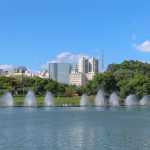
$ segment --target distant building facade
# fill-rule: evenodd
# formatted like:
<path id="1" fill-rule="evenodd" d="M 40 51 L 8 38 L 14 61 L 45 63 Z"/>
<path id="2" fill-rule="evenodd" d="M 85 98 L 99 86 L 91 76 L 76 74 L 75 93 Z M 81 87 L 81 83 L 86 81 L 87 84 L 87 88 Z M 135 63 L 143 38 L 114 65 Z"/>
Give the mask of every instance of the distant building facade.
<path id="1" fill-rule="evenodd" d="M 82 57 L 79 59 L 78 68 L 78 72 L 81 73 L 88 73 L 89 67 L 88 59 L 84 58 L 86 57 Z"/>
<path id="2" fill-rule="evenodd" d="M 93 58 L 86 59 L 85 57 L 81 57 L 79 60 L 78 65 L 78 72 L 83 73 L 90 73 L 88 72 L 98 73 L 99 69 L 99 63 L 98 59 L 91 57 Z"/>
<path id="3" fill-rule="evenodd" d="M 90 80 L 92 80 L 95 75 L 95 73 L 90 72 L 92 73 L 88 73 L 84 74 L 86 73 L 71 72 L 70 74 L 70 78 L 69 83 L 71 85 L 82 86 L 86 86 L 87 82 Z"/>
<path id="4" fill-rule="evenodd" d="M 86 78 L 85 74 L 83 73 L 73 72 L 71 73 L 70 74 L 70 79 L 69 84 L 72 85 L 81 86 L 85 86 L 86 84 L 85 80 L 86 81 L 85 77 Z"/>
<path id="5" fill-rule="evenodd" d="M 3 76 L 3 69 L 0 69 L 0 76 Z"/>
<path id="6" fill-rule="evenodd" d="M 69 84 L 72 85 L 81 86 L 85 86 L 90 79 L 91 81 L 97 72 L 98 74 L 99 68 L 99 63 L 98 59 L 94 58 L 90 58 L 88 59 L 84 57 L 81 57 L 79 60 L 78 65 L 75 66 L 75 71 L 70 74 L 70 79 Z"/>
<path id="7" fill-rule="evenodd" d="M 13 67 L 12 74 L 15 75 L 22 75 L 26 73 L 27 69 L 25 66 L 20 66 L 16 67 Z"/>
<path id="8" fill-rule="evenodd" d="M 27 70 L 24 75 L 25 76 L 30 77 L 34 77 L 35 75 L 33 73 L 28 70 Z"/>
<path id="9" fill-rule="evenodd" d="M 98 59 L 94 58 L 91 58 L 88 60 L 89 64 L 89 72 L 96 73 L 98 73 L 99 69 L 99 63 Z"/>
<path id="10" fill-rule="evenodd" d="M 61 83 L 69 84 L 69 75 L 71 71 L 71 64 L 69 63 L 49 63 L 49 68 L 48 66 L 49 74 L 49 78 Z"/>

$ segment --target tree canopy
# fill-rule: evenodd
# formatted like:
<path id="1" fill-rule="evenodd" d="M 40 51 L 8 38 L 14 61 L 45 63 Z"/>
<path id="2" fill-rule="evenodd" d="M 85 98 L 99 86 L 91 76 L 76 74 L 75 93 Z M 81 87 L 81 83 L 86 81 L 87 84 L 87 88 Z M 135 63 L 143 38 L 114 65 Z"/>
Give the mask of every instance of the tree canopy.
<path id="1" fill-rule="evenodd" d="M 133 60 L 129 61 L 124 61 L 123 63 L 119 64 L 110 64 L 107 69 L 104 73 L 100 73 L 95 76 L 94 79 L 88 82 L 86 89 L 89 94 L 96 94 L 99 88 L 104 88 L 106 93 L 108 94 L 112 92 L 113 91 L 118 91 L 121 97 L 123 97 L 123 98 L 130 94 L 135 94 L 139 96 L 145 95 L 149 95 L 150 93 L 150 64 L 137 61 L 131 61 Z"/>

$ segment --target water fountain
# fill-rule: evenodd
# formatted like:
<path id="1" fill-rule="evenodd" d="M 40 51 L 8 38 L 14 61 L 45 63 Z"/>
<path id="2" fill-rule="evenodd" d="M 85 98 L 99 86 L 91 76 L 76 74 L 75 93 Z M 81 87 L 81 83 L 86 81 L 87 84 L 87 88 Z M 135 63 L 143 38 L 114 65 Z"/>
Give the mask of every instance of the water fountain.
<path id="1" fill-rule="evenodd" d="M 36 101 L 35 97 L 34 92 L 30 90 L 30 92 L 29 90 L 25 98 L 24 102 L 24 106 L 27 107 L 35 107 L 36 105 Z"/>
<path id="2" fill-rule="evenodd" d="M 88 105 L 89 99 L 88 101 L 88 96 L 85 94 L 83 94 L 80 101 L 80 107 L 84 107 Z"/>
<path id="3" fill-rule="evenodd" d="M 150 95 L 146 95 L 148 96 L 143 96 L 143 97 L 140 101 L 140 105 L 150 105 Z"/>
<path id="4" fill-rule="evenodd" d="M 100 89 L 97 94 L 95 100 L 95 106 L 98 107 L 105 107 L 107 105 L 106 102 L 104 95 L 104 90 L 102 89 Z"/>
<path id="5" fill-rule="evenodd" d="M 55 106 L 54 98 L 53 97 L 51 92 L 47 92 L 45 97 L 44 100 L 44 106 L 48 107 Z"/>
<path id="6" fill-rule="evenodd" d="M 113 92 L 110 96 L 109 101 L 109 105 L 112 106 L 117 106 L 118 108 L 119 104 L 119 97 L 117 93 L 115 92 Z"/>
<path id="7" fill-rule="evenodd" d="M 136 95 L 132 94 L 131 94 L 128 96 L 127 97 L 125 100 L 125 105 L 128 106 L 134 106 L 139 104 L 138 99 L 138 97 Z"/>
<path id="8" fill-rule="evenodd" d="M 5 107 L 13 107 L 14 105 L 14 101 L 11 93 L 5 93 L 2 97 L 2 102 L 1 100 L 0 106 Z"/>

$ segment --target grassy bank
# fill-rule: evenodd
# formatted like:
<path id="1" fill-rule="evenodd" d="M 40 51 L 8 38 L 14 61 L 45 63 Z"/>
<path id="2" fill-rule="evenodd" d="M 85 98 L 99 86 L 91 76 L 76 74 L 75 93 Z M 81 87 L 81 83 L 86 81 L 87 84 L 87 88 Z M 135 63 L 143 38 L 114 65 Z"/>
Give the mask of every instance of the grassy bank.
<path id="1" fill-rule="evenodd" d="M 76 96 L 74 97 L 57 97 L 55 98 L 55 102 L 56 106 L 61 106 L 65 104 L 69 105 L 70 106 L 79 106 L 81 96 L 80 98 L 80 96 Z M 24 101 L 24 97 L 14 97 L 14 101 L 16 106 L 22 106 Z M 36 101 L 38 106 L 43 106 L 44 102 L 44 97 L 36 97 Z M 90 104 L 93 104 L 94 97 L 89 97 Z"/>

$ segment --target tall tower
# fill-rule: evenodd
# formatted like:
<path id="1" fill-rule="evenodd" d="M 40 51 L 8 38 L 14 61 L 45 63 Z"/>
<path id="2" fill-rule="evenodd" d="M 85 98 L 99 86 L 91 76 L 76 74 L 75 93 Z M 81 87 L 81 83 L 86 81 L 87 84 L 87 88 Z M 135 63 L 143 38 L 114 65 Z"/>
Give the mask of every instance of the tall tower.
<path id="1" fill-rule="evenodd" d="M 88 59 L 87 59 L 83 57 L 82 56 L 79 60 L 78 68 L 78 72 L 81 73 L 88 73 L 89 69 L 88 70 L 89 66 Z"/>
<path id="2" fill-rule="evenodd" d="M 71 65 L 68 63 L 49 63 L 49 78 L 54 80 L 58 82 L 68 84 L 69 82 L 69 76 L 71 69 Z"/>
<path id="3" fill-rule="evenodd" d="M 98 59 L 94 58 L 91 58 L 87 61 L 89 61 L 89 72 L 97 73 L 99 69 L 99 63 Z"/>

